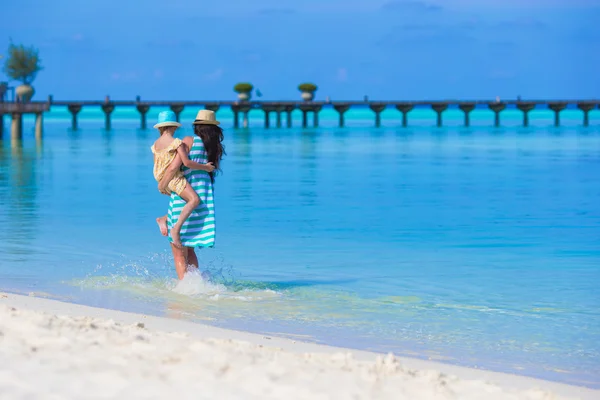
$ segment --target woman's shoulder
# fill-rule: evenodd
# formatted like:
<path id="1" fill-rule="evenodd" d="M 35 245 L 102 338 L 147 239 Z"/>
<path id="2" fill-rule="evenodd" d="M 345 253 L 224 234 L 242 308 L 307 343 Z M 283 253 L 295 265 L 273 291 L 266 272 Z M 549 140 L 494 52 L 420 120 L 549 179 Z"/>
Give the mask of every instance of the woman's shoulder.
<path id="1" fill-rule="evenodd" d="M 204 148 L 204 143 L 202 139 L 198 136 L 194 135 L 189 137 L 189 143 L 187 143 L 191 150 L 192 147 L 200 148 L 198 147 Z"/>

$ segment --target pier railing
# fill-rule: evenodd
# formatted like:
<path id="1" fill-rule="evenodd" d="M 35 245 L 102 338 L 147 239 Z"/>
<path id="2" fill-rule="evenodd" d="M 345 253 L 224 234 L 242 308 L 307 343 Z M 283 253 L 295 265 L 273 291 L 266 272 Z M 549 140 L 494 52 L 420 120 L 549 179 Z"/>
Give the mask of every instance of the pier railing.
<path id="1" fill-rule="evenodd" d="M 285 115 L 286 127 L 292 127 L 292 112 L 299 109 L 302 113 L 302 127 L 309 127 L 308 117 L 310 112 L 313 118 L 311 126 L 317 127 L 319 123 L 319 112 L 325 107 L 331 107 L 339 113 L 339 127 L 345 126 L 345 113 L 353 106 L 367 106 L 374 112 L 374 123 L 377 128 L 381 125 L 381 113 L 388 108 L 397 109 L 402 115 L 402 126 L 407 127 L 409 113 L 416 107 L 430 107 L 436 114 L 436 126 L 443 126 L 443 113 L 450 107 L 457 108 L 464 112 L 464 126 L 470 126 L 470 113 L 478 107 L 485 107 L 494 112 L 494 126 L 501 126 L 501 112 L 510 106 L 523 112 L 523 126 L 529 126 L 529 112 L 535 109 L 551 109 L 554 113 L 554 126 L 560 126 L 560 112 L 569 107 L 575 107 L 583 112 L 583 126 L 589 126 L 589 112 L 599 107 L 600 100 L 472 100 L 402 101 L 250 101 L 143 101 L 139 98 L 135 101 L 112 100 L 108 97 L 103 101 L 54 101 L 50 95 L 47 102 L 15 103 L 0 103 L 0 120 L 4 114 L 11 114 L 13 118 L 11 133 L 13 137 L 21 137 L 21 114 L 31 113 L 36 114 L 36 135 L 41 137 L 42 123 L 42 114 L 53 106 L 66 106 L 72 116 L 71 129 L 78 129 L 78 114 L 83 107 L 100 107 L 105 115 L 105 129 L 111 130 L 111 114 L 116 107 L 136 107 L 140 115 L 140 128 L 147 129 L 147 114 L 151 107 L 169 107 L 176 115 L 178 120 L 181 113 L 186 107 L 202 107 L 216 112 L 222 107 L 230 107 L 234 115 L 234 128 L 240 128 L 240 115 L 244 127 L 248 127 L 248 115 L 251 110 L 263 110 L 265 128 L 271 127 L 270 114 L 276 113 L 276 127 L 282 127 L 282 115 Z M 3 123 L 0 123 L 0 138 L 2 134 Z"/>

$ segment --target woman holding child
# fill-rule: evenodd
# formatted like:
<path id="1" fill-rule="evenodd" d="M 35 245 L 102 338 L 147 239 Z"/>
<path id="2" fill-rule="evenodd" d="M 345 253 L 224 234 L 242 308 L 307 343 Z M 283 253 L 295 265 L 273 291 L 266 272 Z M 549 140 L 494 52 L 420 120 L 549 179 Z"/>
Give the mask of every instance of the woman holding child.
<path id="1" fill-rule="evenodd" d="M 224 137 L 214 112 L 209 110 L 200 110 L 193 124 L 195 136 L 188 136 L 181 140 L 173 138 L 174 131 L 182 124 L 177 123 L 174 112 L 168 111 L 159 113 L 159 121 L 155 126 L 162 134 L 152 147 L 155 161 L 154 175 L 159 183 L 159 191 L 170 196 L 168 215 L 156 219 L 162 234 L 169 237 L 175 262 L 175 267 L 179 280 L 183 279 L 188 265 L 198 268 L 198 260 L 194 251 L 194 247 L 213 247 L 215 240 L 215 218 L 213 188 L 215 173 L 220 170 L 220 162 L 224 153 L 222 142 Z"/>

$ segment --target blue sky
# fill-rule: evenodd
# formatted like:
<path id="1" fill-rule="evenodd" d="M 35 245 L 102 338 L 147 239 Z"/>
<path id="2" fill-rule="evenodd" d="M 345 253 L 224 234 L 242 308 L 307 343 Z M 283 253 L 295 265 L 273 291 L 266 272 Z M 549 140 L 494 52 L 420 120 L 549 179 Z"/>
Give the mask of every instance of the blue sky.
<path id="1" fill-rule="evenodd" d="M 211 1 L 175 0 L 102 0 L 17 0 L 3 3 L 0 27 L 0 54 L 6 54 L 10 36 L 14 42 L 38 47 L 45 68 L 34 82 L 38 100 L 52 93 L 55 99 L 101 99 L 108 94 L 114 99 L 132 99 L 139 95 L 148 100 L 234 99 L 233 86 L 238 81 L 250 81 L 263 92 L 263 99 L 299 99 L 298 83 L 310 80 L 319 86 L 317 98 L 328 96 L 333 100 L 353 100 L 368 95 L 372 99 L 391 100 L 456 98 L 491 99 L 497 95 L 506 98 L 599 98 L 600 89 L 600 0 L 297 0 L 215 0 Z"/>

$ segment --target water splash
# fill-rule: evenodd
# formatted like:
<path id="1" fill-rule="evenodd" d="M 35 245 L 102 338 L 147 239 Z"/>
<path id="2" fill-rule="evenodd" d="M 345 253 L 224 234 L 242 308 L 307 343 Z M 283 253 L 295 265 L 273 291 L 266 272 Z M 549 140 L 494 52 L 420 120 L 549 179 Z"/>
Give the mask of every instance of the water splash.
<path id="1" fill-rule="evenodd" d="M 185 275 L 183 279 L 175 283 L 170 289 L 174 292 L 183 295 L 189 296 L 206 295 L 214 297 L 223 293 L 227 293 L 227 289 L 225 285 L 213 281 L 207 271 L 203 272 L 191 267 Z"/>
<path id="2" fill-rule="evenodd" d="M 138 260 L 127 260 L 123 255 L 121 260 L 98 265 L 82 279 L 74 279 L 63 283 L 83 288 L 112 290 L 126 294 L 133 294 L 142 300 L 154 301 L 159 300 L 176 301 L 185 303 L 196 300 L 224 301 L 228 300 L 241 301 L 257 301 L 282 296 L 281 292 L 272 287 L 268 287 L 241 280 L 231 264 L 226 263 L 222 255 L 218 254 L 211 258 L 207 257 L 200 262 L 201 266 L 199 270 L 190 265 L 184 279 L 180 281 L 171 277 L 173 273 L 173 258 L 167 251 L 160 253 L 155 253 Z"/>

